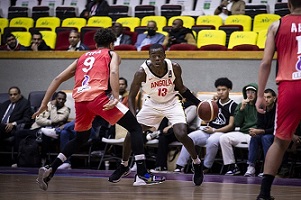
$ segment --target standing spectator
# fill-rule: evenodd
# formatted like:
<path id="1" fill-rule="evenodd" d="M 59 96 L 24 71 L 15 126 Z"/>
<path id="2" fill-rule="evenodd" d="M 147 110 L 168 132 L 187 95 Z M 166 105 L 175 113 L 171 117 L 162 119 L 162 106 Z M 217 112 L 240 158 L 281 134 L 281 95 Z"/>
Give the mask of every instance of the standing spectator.
<path id="1" fill-rule="evenodd" d="M 89 49 L 86 45 L 81 42 L 80 37 L 80 33 L 76 30 L 71 30 L 69 36 L 69 41 L 70 47 L 69 45 L 68 51 L 82 51 L 89 50 Z"/>
<path id="2" fill-rule="evenodd" d="M 19 51 L 20 49 L 24 49 L 25 47 L 19 43 L 19 42 L 16 38 L 12 33 L 7 33 L 4 37 L 5 44 L 0 47 L 0 50 L 11 51 Z"/>
<path id="3" fill-rule="evenodd" d="M 242 91 L 244 99 L 242 101 L 236 108 L 235 113 L 234 124 L 235 122 L 235 127 L 239 127 L 241 129 L 238 131 L 230 132 L 221 136 L 220 139 L 220 144 L 222 152 L 223 159 L 224 165 L 228 165 L 229 171 L 224 175 L 235 175 L 240 174 L 240 170 L 236 164 L 234 155 L 233 146 L 237 145 L 243 142 L 249 144 L 251 137 L 249 133 L 249 128 L 255 128 L 257 123 L 257 113 L 255 105 L 257 94 L 257 84 L 253 83 L 245 86 Z"/>
<path id="4" fill-rule="evenodd" d="M 230 15 L 234 15 L 245 14 L 245 1 L 241 0 L 229 0 L 231 1 L 226 0 L 222 0 L 221 4 L 215 9 L 214 14 L 217 15 L 218 15 L 224 20 Z"/>
<path id="5" fill-rule="evenodd" d="M 86 5 L 86 9 L 84 9 L 80 15 L 80 17 L 87 19 L 92 16 L 108 16 L 109 10 L 109 5 L 107 1 L 105 0 L 93 0 Z"/>
<path id="6" fill-rule="evenodd" d="M 187 44 L 196 45 L 196 40 L 191 29 L 183 27 L 183 20 L 181 19 L 175 19 L 172 24 L 172 26 L 170 30 L 168 35 L 165 38 L 163 44 L 164 47 L 168 48 L 173 45 L 176 44 L 183 44 L 181 43 Z"/>
<path id="7" fill-rule="evenodd" d="M 276 98 L 277 100 L 276 93 L 271 89 L 266 89 L 264 92 L 264 97 L 266 104 L 265 114 L 259 113 L 257 113 L 258 120 L 257 121 L 257 128 L 251 128 L 249 129 L 249 133 L 251 136 L 251 140 L 249 145 L 248 162 L 248 166 L 249 164 L 247 171 L 244 176 L 251 177 L 251 176 L 255 176 L 255 162 L 258 156 L 258 151 L 261 145 L 263 149 L 264 157 L 265 158 L 268 150 L 271 145 L 272 145 L 274 138 L 274 126 L 276 107 Z"/>
<path id="8" fill-rule="evenodd" d="M 25 98 L 21 95 L 21 92 L 19 88 L 15 86 L 11 87 L 10 87 L 8 91 L 9 99 L 1 104 L 0 105 L 0 117 L 1 121 L 0 128 L 0 140 L 13 136 L 17 130 L 24 128 L 24 126 L 29 125 L 30 127 L 32 111 L 31 113 L 31 111 L 30 102 Z"/>
<path id="9" fill-rule="evenodd" d="M 142 33 L 138 35 L 136 44 L 135 45 L 138 51 L 140 51 L 142 47 L 148 45 L 157 43 L 162 45 L 165 37 L 163 34 L 157 32 L 158 28 L 157 29 L 157 25 L 155 21 L 149 21 L 147 25 L 147 33 Z"/>
<path id="10" fill-rule="evenodd" d="M 34 31 L 32 34 L 31 45 L 24 48 L 25 49 L 21 48 L 21 50 L 38 51 L 44 51 L 51 50 L 51 49 L 45 42 L 42 37 L 42 34 L 38 31 Z"/>
<path id="11" fill-rule="evenodd" d="M 236 108 L 237 104 L 233 100 L 229 98 L 229 94 L 232 88 L 232 82 L 227 78 L 223 78 L 216 79 L 215 86 L 217 91 L 217 95 L 213 98 L 217 100 L 217 104 L 219 108 L 219 112 L 216 119 L 210 122 L 206 127 L 201 130 L 197 130 L 192 132 L 188 135 L 193 141 L 195 145 L 200 146 L 206 146 L 206 154 L 204 160 L 204 164 L 203 168 L 205 173 L 209 172 L 214 162 L 217 153 L 219 148 L 219 140 L 220 136 L 234 129 L 234 112 Z M 190 158 L 189 154 L 186 148 L 183 147 L 176 163 L 176 168 L 173 172 L 181 172 L 184 167 L 187 163 Z"/>
<path id="12" fill-rule="evenodd" d="M 123 34 L 123 25 L 120 23 L 116 23 L 118 22 L 114 23 L 112 27 L 112 31 L 113 31 L 116 37 L 116 41 L 114 42 L 114 46 L 117 46 L 123 44 L 132 44 L 132 40 L 130 36 L 125 34 Z"/>
<path id="13" fill-rule="evenodd" d="M 291 13 L 272 23 L 268 30 L 266 44 L 264 51 L 264 56 L 260 65 L 258 79 L 259 88 L 258 91 L 258 98 L 256 103 L 256 107 L 259 112 L 264 112 L 265 103 L 263 98 L 264 92 L 271 69 L 274 54 L 277 49 L 277 57 L 278 63 L 277 67 L 276 82 L 278 86 L 278 97 L 277 101 L 275 138 L 273 143 L 269 149 L 265 160 L 264 169 L 264 174 L 262 179 L 260 192 L 257 198 L 259 200 L 270 200 L 274 199 L 270 193 L 272 184 L 276 174 L 281 164 L 283 156 L 291 141 L 301 119 L 301 107 L 299 100 L 301 96 L 300 56 L 301 55 L 300 46 L 300 41 L 301 33 L 297 26 L 300 25 L 301 9 L 301 0 L 288 0 L 288 7 Z"/>

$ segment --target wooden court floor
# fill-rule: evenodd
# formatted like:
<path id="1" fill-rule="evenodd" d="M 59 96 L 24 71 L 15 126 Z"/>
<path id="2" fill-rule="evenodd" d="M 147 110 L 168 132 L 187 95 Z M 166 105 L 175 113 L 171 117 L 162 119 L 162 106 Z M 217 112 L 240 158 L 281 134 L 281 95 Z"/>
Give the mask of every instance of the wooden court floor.
<path id="1" fill-rule="evenodd" d="M 242 199 L 247 200 L 255 200 L 259 189 L 259 178 L 233 177 L 228 177 L 217 175 L 206 175 L 204 183 L 199 187 L 194 186 L 191 180 L 192 175 L 167 174 L 168 180 L 161 184 L 149 186 L 144 186 L 136 187 L 132 186 L 133 180 L 133 174 L 126 178 L 124 178 L 118 183 L 114 184 L 107 181 L 107 177 L 111 172 L 104 173 L 98 172 L 94 172 L 97 170 L 79 171 L 74 170 L 58 173 L 51 181 L 47 191 L 40 190 L 35 182 L 37 176 L 35 173 L 25 172 L 6 170 L 0 170 L 0 200 L 79 200 L 105 199 L 112 200 L 123 200 L 127 199 L 134 200 L 146 200 L 167 199 L 176 200 L 180 199 L 187 200 L 238 200 Z M 299 184 L 300 179 L 286 180 L 286 183 L 274 185 L 272 194 L 279 200 L 299 200 L 301 197 L 301 188 Z M 276 181 L 281 183 L 281 179 Z"/>

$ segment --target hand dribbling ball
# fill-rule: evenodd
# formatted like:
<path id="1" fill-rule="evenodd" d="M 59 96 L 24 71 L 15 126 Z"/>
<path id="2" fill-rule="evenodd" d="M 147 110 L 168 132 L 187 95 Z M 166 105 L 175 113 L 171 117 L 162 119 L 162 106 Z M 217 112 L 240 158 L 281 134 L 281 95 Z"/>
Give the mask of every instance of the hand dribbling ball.
<path id="1" fill-rule="evenodd" d="M 201 118 L 203 121 L 208 122 L 209 122 L 213 120 L 217 117 L 219 108 L 216 102 L 212 100 L 204 100 L 198 105 L 197 109 L 197 113 L 200 119 Z"/>

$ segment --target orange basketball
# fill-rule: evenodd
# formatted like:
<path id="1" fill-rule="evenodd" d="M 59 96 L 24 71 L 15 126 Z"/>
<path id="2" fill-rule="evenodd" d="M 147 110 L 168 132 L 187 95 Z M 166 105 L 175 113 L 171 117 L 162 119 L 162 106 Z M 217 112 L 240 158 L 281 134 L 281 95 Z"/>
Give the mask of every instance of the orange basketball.
<path id="1" fill-rule="evenodd" d="M 197 111 L 198 115 L 203 121 L 208 122 L 212 121 L 213 120 L 217 117 L 219 108 L 216 102 L 212 100 L 203 100 L 198 106 Z"/>

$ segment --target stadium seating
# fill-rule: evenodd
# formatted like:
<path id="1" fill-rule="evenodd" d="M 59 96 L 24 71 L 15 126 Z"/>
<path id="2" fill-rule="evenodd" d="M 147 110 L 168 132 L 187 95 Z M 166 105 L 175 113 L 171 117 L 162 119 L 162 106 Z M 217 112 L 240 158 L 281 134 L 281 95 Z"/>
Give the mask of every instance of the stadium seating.
<path id="1" fill-rule="evenodd" d="M 55 13 L 56 7 L 64 5 L 63 4 L 63 0 L 42 0 L 40 5 L 43 6 L 48 6 L 49 8 L 50 17 L 51 16 L 55 16 Z"/>
<path id="2" fill-rule="evenodd" d="M 175 16 L 180 16 L 182 12 L 182 6 L 180 5 L 174 5 L 166 4 L 161 6 L 161 16 L 165 16 L 167 19 L 167 20 L 172 17 Z"/>
<path id="3" fill-rule="evenodd" d="M 268 29 L 268 28 L 272 22 L 273 22 L 280 19 L 281 17 L 280 15 L 272 14 L 259 14 L 254 17 L 253 27 L 253 31 L 258 32 L 262 30 Z"/>
<path id="4" fill-rule="evenodd" d="M 258 32 L 257 47 L 258 45 L 259 49 L 263 49 L 262 50 L 265 48 L 265 44 L 267 36 L 267 30 L 265 29 L 266 30 L 262 30 Z"/>
<path id="5" fill-rule="evenodd" d="M 69 38 L 70 30 L 64 30 L 66 31 L 61 31 L 57 33 L 56 43 L 55 50 L 62 50 L 64 51 L 68 49 L 69 45 Z"/>
<path id="6" fill-rule="evenodd" d="M 281 17 L 286 15 L 290 13 L 289 9 L 288 8 L 288 4 L 286 3 L 282 3 L 278 2 L 280 3 L 276 3 L 274 9 L 274 14 L 280 15 Z"/>
<path id="7" fill-rule="evenodd" d="M 62 22 L 61 26 L 64 27 L 75 27 L 79 30 L 81 30 L 82 27 L 86 25 L 86 19 L 82 18 L 66 18 L 68 19 L 64 19 Z"/>
<path id="8" fill-rule="evenodd" d="M 115 21 L 123 25 L 123 27 L 129 27 L 130 29 L 130 31 L 134 32 L 135 28 L 136 27 L 140 26 L 140 18 L 136 17 L 122 17 L 124 18 L 120 18 Z"/>
<path id="9" fill-rule="evenodd" d="M 147 17 L 143 17 L 141 20 L 141 26 L 147 26 L 148 21 L 153 20 L 151 21 L 156 21 L 158 29 L 158 31 L 162 31 L 163 27 L 167 25 L 167 21 L 166 17 L 162 16 L 145 16 Z"/>
<path id="10" fill-rule="evenodd" d="M 0 18 L 0 37 L 2 33 L 3 35 L 4 31 L 4 28 L 8 27 L 9 23 L 8 19 L 4 18 Z"/>
<path id="11" fill-rule="evenodd" d="M 160 16 L 161 10 L 161 6 L 165 4 L 166 4 L 166 0 L 159 0 L 161 1 L 155 0 L 142 0 L 141 6 L 142 5 L 150 5 L 155 6 L 155 12 L 156 16 Z"/>
<path id="12" fill-rule="evenodd" d="M 224 24 L 227 25 L 242 25 L 243 27 L 243 31 L 251 31 L 252 27 L 252 18 L 250 16 L 246 15 L 231 15 L 227 17 Z"/>
<path id="13" fill-rule="evenodd" d="M 243 26 L 241 25 L 221 25 L 219 28 L 219 30 L 221 30 L 225 32 L 226 34 L 226 46 L 228 45 L 229 39 L 231 35 L 234 31 L 243 31 Z"/>
<path id="14" fill-rule="evenodd" d="M 128 6 L 120 5 L 112 5 L 110 6 L 109 7 L 109 11 L 108 16 L 111 17 L 112 21 L 115 22 L 118 18 L 123 17 L 127 17 L 131 16 L 129 14 L 129 8 Z"/>
<path id="15" fill-rule="evenodd" d="M 42 37 L 45 42 L 51 49 L 55 49 L 55 47 L 57 35 L 55 32 L 51 31 L 40 31 L 40 32 L 42 35 Z"/>
<path id="16" fill-rule="evenodd" d="M 114 50 L 119 51 L 137 51 L 137 50 L 136 46 L 132 45 L 124 44 L 120 44 L 122 45 L 114 46 Z"/>
<path id="17" fill-rule="evenodd" d="M 36 21 L 41 17 L 49 17 L 50 15 L 50 7 L 46 6 L 35 6 L 33 7 L 32 8 L 32 18 Z"/>
<path id="18" fill-rule="evenodd" d="M 61 22 L 61 20 L 57 17 L 40 17 L 36 22 L 35 27 L 38 28 L 49 28 L 53 31 L 55 31 L 56 27 L 59 27 Z"/>
<path id="19" fill-rule="evenodd" d="M 171 46 L 170 46 L 169 50 L 172 51 L 194 51 L 198 50 L 197 46 L 189 44 L 175 44 Z"/>
<path id="20" fill-rule="evenodd" d="M 135 12 L 135 7 L 139 5 L 140 5 L 140 0 L 117 0 L 116 3 L 116 5 L 128 6 L 129 8 L 129 16 L 134 16 Z"/>
<path id="21" fill-rule="evenodd" d="M 28 17 L 17 17 L 12 19 L 11 19 L 9 23 L 9 27 L 23 27 L 27 29 L 27 31 L 30 30 L 28 29 L 34 26 L 34 20 L 32 18 Z"/>
<path id="22" fill-rule="evenodd" d="M 28 7 L 11 6 L 10 6 L 8 9 L 8 19 L 10 20 L 14 18 L 21 17 L 29 17 L 29 11 Z"/>
<path id="23" fill-rule="evenodd" d="M 107 28 L 112 26 L 112 19 L 110 17 L 106 16 L 94 16 L 89 18 L 86 26 L 90 26 Z"/>
<path id="24" fill-rule="evenodd" d="M 266 13 L 268 13 L 268 9 L 266 4 L 246 4 L 245 9 L 245 15 L 247 15 L 251 17 L 253 19 L 256 15 Z"/>
<path id="25" fill-rule="evenodd" d="M 224 31 L 220 30 L 203 30 L 199 32 L 197 38 L 197 47 L 200 48 L 204 47 L 205 46 L 209 46 L 207 47 L 208 49 L 210 45 L 212 48 L 213 46 L 217 48 L 216 50 L 223 48 L 224 47 L 218 47 L 219 45 L 225 47 L 226 43 L 226 34 Z"/>
<path id="26" fill-rule="evenodd" d="M 222 18 L 216 15 L 204 15 L 206 16 L 201 16 L 197 17 L 196 22 L 195 26 L 196 25 L 211 25 L 215 26 L 215 29 L 218 30 L 219 26 L 220 26 L 224 23 L 223 22 Z"/>
<path id="27" fill-rule="evenodd" d="M 253 50 L 252 46 L 257 46 L 257 39 L 258 35 L 256 32 L 248 31 L 237 31 L 232 33 L 229 40 L 228 49 L 233 49 L 233 47 L 240 45 L 240 48 L 241 46 L 241 50 L 246 50 L 242 45 L 249 46 L 247 47 L 251 49 L 249 50 Z M 235 49 L 238 50 L 240 49 Z"/>
<path id="28" fill-rule="evenodd" d="M 59 6 L 55 8 L 55 16 L 62 20 L 69 18 L 73 18 L 78 16 L 78 12 L 76 7 L 70 6 Z"/>
<path id="29" fill-rule="evenodd" d="M 138 5 L 135 7 L 134 16 L 139 18 L 140 18 L 140 19 L 146 16 L 155 16 L 156 14 L 156 7 L 152 5 Z"/>
<path id="30" fill-rule="evenodd" d="M 21 45 L 25 46 L 29 46 L 31 43 L 31 36 L 30 32 L 20 31 L 15 31 L 17 32 L 12 32 L 13 36 L 14 35 Z"/>

